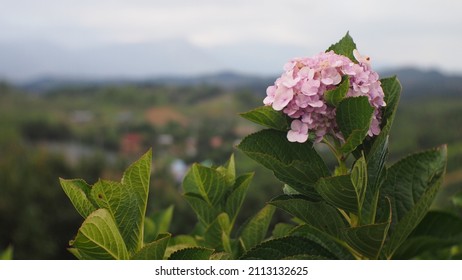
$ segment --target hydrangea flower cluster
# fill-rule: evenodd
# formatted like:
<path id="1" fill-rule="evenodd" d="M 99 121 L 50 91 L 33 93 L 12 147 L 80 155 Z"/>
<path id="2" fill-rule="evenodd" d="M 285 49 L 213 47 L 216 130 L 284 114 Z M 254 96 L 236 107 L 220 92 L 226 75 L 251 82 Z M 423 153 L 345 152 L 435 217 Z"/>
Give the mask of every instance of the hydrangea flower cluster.
<path id="1" fill-rule="evenodd" d="M 369 136 L 378 135 L 380 131 L 380 109 L 385 106 L 384 95 L 379 79 L 378 74 L 371 69 L 369 57 L 363 57 L 355 49 L 354 56 L 359 63 L 352 62 L 348 57 L 336 54 L 332 51 L 322 53 L 310 58 L 295 58 L 284 65 L 284 73 L 275 81 L 274 85 L 267 87 L 267 96 L 263 101 L 265 105 L 272 106 L 273 110 L 282 111 L 292 119 L 291 128 L 287 135 L 289 141 L 302 143 L 307 141 L 309 132 L 314 132 L 316 136 L 315 142 L 320 142 L 326 134 L 330 134 L 344 142 L 343 136 L 336 123 L 336 107 L 328 105 L 324 97 L 324 93 L 337 87 L 342 82 L 342 76 L 348 76 L 350 87 L 347 93 L 347 97 L 367 96 L 370 104 L 374 108 L 374 112 L 368 134 Z"/>

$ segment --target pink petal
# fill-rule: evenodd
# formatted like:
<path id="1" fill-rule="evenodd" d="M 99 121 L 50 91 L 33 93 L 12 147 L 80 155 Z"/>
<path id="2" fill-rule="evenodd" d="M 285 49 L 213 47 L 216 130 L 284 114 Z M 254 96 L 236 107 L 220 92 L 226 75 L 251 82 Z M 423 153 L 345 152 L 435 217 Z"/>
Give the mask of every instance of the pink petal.
<path id="1" fill-rule="evenodd" d="M 269 86 L 266 91 L 267 95 L 267 96 L 263 101 L 264 104 L 268 106 L 269 105 L 271 105 L 274 101 L 275 93 L 276 91 L 276 87 L 274 86 Z"/>
<path id="2" fill-rule="evenodd" d="M 291 126 L 291 130 L 297 131 L 298 132 L 302 126 L 303 125 L 301 121 L 299 120 L 294 120 L 293 122 L 292 120 Z"/>
<path id="3" fill-rule="evenodd" d="M 292 100 L 294 94 L 292 89 L 285 88 L 283 87 L 279 87 L 276 91 L 274 101 L 272 105 L 274 110 L 280 111 L 281 110 Z"/>
<path id="4" fill-rule="evenodd" d="M 312 107 L 314 107 L 318 108 L 323 106 L 324 104 L 324 102 L 320 100 L 316 100 L 318 101 L 311 101 L 307 103 Z"/>
<path id="5" fill-rule="evenodd" d="M 264 105 L 270 106 L 268 105 L 271 105 L 274 101 L 274 96 L 267 96 L 266 99 L 265 97 L 263 101 Z"/>
<path id="6" fill-rule="evenodd" d="M 321 82 L 326 85 L 330 85 L 333 84 L 333 80 L 329 77 L 330 78 L 323 78 L 322 77 Z"/>
<path id="7" fill-rule="evenodd" d="M 302 143 L 306 142 L 308 138 L 308 134 L 302 134 L 297 131 L 294 131 L 290 130 L 287 135 L 287 139 L 291 142 L 297 142 Z"/>

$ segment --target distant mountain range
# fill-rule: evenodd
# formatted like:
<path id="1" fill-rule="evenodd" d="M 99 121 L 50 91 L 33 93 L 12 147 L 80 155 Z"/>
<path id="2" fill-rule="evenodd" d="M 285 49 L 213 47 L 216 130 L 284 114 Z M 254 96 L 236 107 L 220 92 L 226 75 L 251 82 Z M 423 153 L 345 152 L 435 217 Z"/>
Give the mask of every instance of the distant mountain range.
<path id="1" fill-rule="evenodd" d="M 162 76 L 144 79 L 128 78 L 66 78 L 48 77 L 22 82 L 13 83 L 18 87 L 28 92 L 43 93 L 61 87 L 71 87 L 106 86 L 110 85 L 114 86 L 131 84 L 134 85 L 156 85 L 179 86 L 195 86 L 202 85 L 215 86 L 231 90 L 242 88 L 251 89 L 265 93 L 266 87 L 274 82 L 276 76 L 262 76 L 241 74 L 230 71 L 225 71 L 212 74 L 200 75 L 176 76 L 172 75 L 168 76 Z"/>
<path id="2" fill-rule="evenodd" d="M 290 56 L 295 56 L 305 53 L 314 53 L 314 50 L 304 50 L 293 46 L 279 45 L 264 46 L 258 43 L 246 42 L 245 49 L 239 45 L 222 47 L 202 48 L 180 40 L 169 40 L 160 42 L 112 45 L 83 49 L 71 49 L 42 42 L 18 43 L 0 43 L 0 80 L 4 79 L 28 91 L 41 92 L 63 86 L 79 86 L 84 85 L 101 86 L 109 84 L 150 84 L 191 85 L 206 84 L 229 88 L 247 87 L 264 95 L 266 87 L 272 83 L 281 70 L 283 64 Z M 408 67 L 410 68 L 398 68 L 379 71 L 382 77 L 397 75 L 403 85 L 403 98 L 426 95 L 457 95 L 462 97 L 462 76 L 447 75 L 435 70 L 424 70 Z M 242 73 L 261 73 L 261 75 L 251 75 Z M 235 69 L 229 72 L 222 69 Z"/>
<path id="3" fill-rule="evenodd" d="M 115 78 L 111 79 L 46 78 L 29 81 L 28 82 L 16 83 L 16 85 L 24 90 L 32 92 L 44 92 L 61 87 L 76 86 L 95 86 L 118 85 L 130 84 L 139 85 L 158 85 L 189 86 L 204 85 L 217 86 L 228 89 L 246 88 L 251 89 L 258 94 L 265 95 L 265 89 L 274 82 L 276 75 L 272 76 L 261 76 L 240 74 L 235 72 L 227 71 L 229 72 L 219 72 L 214 74 L 190 76 L 163 76 L 146 79 L 119 79 Z M 422 70 L 414 68 L 397 68 L 378 72 L 381 77 L 397 76 L 403 87 L 403 93 L 402 98 L 412 98 L 426 96 L 451 96 L 462 97 L 462 76 L 458 76 L 446 75 L 435 70 Z"/>
<path id="4" fill-rule="evenodd" d="M 244 42 L 244 48 L 242 44 L 214 47 L 200 47 L 183 40 L 176 39 L 145 43 L 131 43 L 112 44 L 104 46 L 81 48 L 73 48 L 55 45 L 45 42 L 0 42 L 0 78 L 15 82 L 22 82 L 34 80 L 43 77 L 76 77 L 86 79 L 141 79 L 163 75 L 174 76 L 191 76 L 206 73 L 214 73 L 229 70 L 248 73 L 261 73 L 265 75 L 276 73 L 282 68 L 283 63 L 293 55 L 296 56 L 310 51 L 288 45 L 266 45 L 256 42 Z"/>
<path id="5" fill-rule="evenodd" d="M 70 49 L 44 43 L 18 44 L 0 44 L 0 75 L 10 80 L 23 82 L 45 76 L 56 77 L 77 77 L 87 79 L 105 79 L 114 77 L 131 78 L 146 77 L 163 73 L 172 73 L 178 75 L 184 75 L 214 71 L 220 68 L 219 64 L 199 49 L 187 44 L 167 41 L 156 44 L 123 44 L 87 49 Z M 186 65 L 181 65 L 183 61 Z"/>
<path id="6" fill-rule="evenodd" d="M 411 98 L 431 95 L 434 96 L 454 96 L 462 98 L 462 75 L 447 75 L 435 70 L 423 70 L 409 67 L 407 68 L 403 68 L 391 69 L 380 72 L 382 78 L 384 77 L 396 75 L 402 84 L 403 92 L 402 98 Z"/>

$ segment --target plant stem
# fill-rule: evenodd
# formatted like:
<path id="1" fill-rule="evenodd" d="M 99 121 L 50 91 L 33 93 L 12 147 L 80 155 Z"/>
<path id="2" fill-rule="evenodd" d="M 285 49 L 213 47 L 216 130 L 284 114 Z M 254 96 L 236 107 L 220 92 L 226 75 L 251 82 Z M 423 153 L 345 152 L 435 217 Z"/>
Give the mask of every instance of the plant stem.
<path id="1" fill-rule="evenodd" d="M 323 138 L 322 143 L 326 144 L 335 157 L 338 163 L 338 167 L 335 169 L 334 174 L 335 176 L 344 175 L 348 174 L 348 169 L 345 162 L 348 156 L 348 155 L 343 154 L 341 151 L 341 145 L 337 139 L 332 139 L 334 140 L 334 144 L 329 141 L 325 138 Z"/>
<path id="2" fill-rule="evenodd" d="M 331 151 L 333 153 L 339 164 L 339 166 L 342 162 L 342 160 L 343 154 L 338 150 L 337 145 L 334 145 L 330 142 L 324 137 L 322 141 L 322 143 L 326 144 Z"/>
<path id="3" fill-rule="evenodd" d="M 351 226 L 351 221 L 350 217 L 343 209 L 337 208 L 338 210 L 347 221 Z"/>

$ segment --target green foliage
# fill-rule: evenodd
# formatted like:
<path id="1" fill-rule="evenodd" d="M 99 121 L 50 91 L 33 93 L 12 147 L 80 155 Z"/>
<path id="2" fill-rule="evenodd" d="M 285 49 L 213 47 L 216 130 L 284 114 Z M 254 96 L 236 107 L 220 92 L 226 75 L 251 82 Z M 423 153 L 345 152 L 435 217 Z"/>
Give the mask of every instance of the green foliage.
<path id="1" fill-rule="evenodd" d="M 234 223 L 241 206 L 245 197 L 246 191 L 254 174 L 245 174 L 236 178 L 234 162 L 234 156 L 233 155 L 225 166 L 214 168 L 208 167 L 198 164 L 194 164 L 186 175 L 183 182 L 184 196 L 193 209 L 196 213 L 202 225 L 208 225 L 212 223 L 220 213 L 224 212 L 228 214 L 231 222 Z"/>
<path id="2" fill-rule="evenodd" d="M 462 244 L 462 219 L 449 213 L 433 211 L 429 211 L 423 219 L 409 236 L 405 243 L 396 251 L 395 258 L 400 259 L 406 259 L 419 257 L 426 253 L 430 253 L 434 254 L 443 249 Z"/>
<path id="3" fill-rule="evenodd" d="M 331 90 L 327 90 L 324 94 L 324 98 L 328 104 L 332 106 L 337 107 L 344 98 L 345 98 L 350 86 L 349 78 L 345 75 L 342 79 L 342 81 L 339 85 L 339 86 Z"/>
<path id="4" fill-rule="evenodd" d="M 402 88 L 400 83 L 396 77 L 389 78 L 380 79 L 382 88 L 385 94 L 384 99 L 387 105 L 386 106 L 382 116 L 382 126 L 386 134 L 390 133 L 390 129 L 395 117 L 399 102 Z"/>
<path id="5" fill-rule="evenodd" d="M 245 113 L 239 114 L 244 118 L 248 120 L 266 127 L 274 129 L 283 131 L 287 131 L 290 125 L 287 116 L 282 113 L 283 112 L 273 110 L 270 106 L 262 106 Z"/>
<path id="6" fill-rule="evenodd" d="M 343 55 L 349 58 L 354 62 L 357 62 L 353 54 L 353 50 L 357 49 L 356 48 L 356 45 L 352 38 L 349 34 L 349 32 L 347 32 L 345 36 L 338 42 L 330 46 L 327 50 L 328 51 L 334 51 L 336 54 Z"/>
<path id="7" fill-rule="evenodd" d="M 336 119 L 339 127 L 346 140 L 341 149 L 342 152 L 347 154 L 353 151 L 356 147 L 362 143 L 367 134 L 368 129 L 369 129 L 373 112 L 373 109 L 370 105 L 367 97 L 361 96 L 362 97 L 346 98 L 341 101 L 336 112 Z"/>
<path id="8" fill-rule="evenodd" d="M 363 155 L 356 160 L 346 175 L 328 176 L 322 167 L 318 173 L 308 166 L 322 166 L 314 163 L 318 157 L 312 155 L 316 153 L 310 144 L 296 144 L 285 141 L 285 133 L 274 130 L 264 130 L 245 138 L 239 146 L 245 153 L 274 172 L 277 178 L 297 190 L 301 195 L 284 196 L 273 200 L 272 204 L 286 211 L 305 223 L 310 229 L 308 237 L 319 236 L 312 242 L 321 242 L 326 239 L 351 251 L 351 254 L 359 258 L 392 258 L 395 251 L 400 247 L 427 212 L 440 185 L 445 168 L 446 158 L 446 151 L 444 147 L 410 156 L 387 169 L 385 165 L 388 137 L 385 133 L 389 131 L 388 127 L 373 141 L 366 143 L 370 148 L 362 144 L 369 124 L 372 111 L 366 100 L 355 98 L 343 99 L 344 109 L 336 116 L 343 121 L 341 126 L 345 135 L 350 135 L 357 131 L 361 131 L 361 139 L 352 146 L 362 149 Z M 390 126 L 394 113 L 389 113 L 386 126 Z M 309 192 L 299 186 L 311 182 Z M 369 108 L 361 118 L 361 108 Z M 318 195 L 313 196 L 313 189 Z M 377 218 L 383 221 L 376 223 Z M 400 94 L 392 91 L 395 96 Z M 358 113 L 355 117 L 353 111 Z M 309 178 L 305 177 L 311 172 Z"/>
<path id="9" fill-rule="evenodd" d="M 197 243 L 202 246 L 214 249 L 216 253 L 225 253 L 229 256 L 235 258 L 259 243 L 265 238 L 274 210 L 272 206 L 266 206 L 246 223 L 241 230 L 236 233 L 236 237 L 233 236 L 235 226 L 235 222 L 248 189 L 253 174 L 244 174 L 236 177 L 234 156 L 231 156 L 229 160 L 225 165 L 216 167 L 208 167 L 198 164 L 194 164 L 186 175 L 183 182 L 184 196 L 198 217 L 199 222 L 198 226 L 203 232 L 203 236 L 197 239 Z"/>
<path id="10" fill-rule="evenodd" d="M 364 197 L 361 212 L 361 217 L 360 221 L 362 224 L 373 223 L 375 222 L 376 211 L 379 198 L 380 188 L 386 176 L 386 171 L 385 166 L 388 155 L 388 136 L 383 129 L 379 136 L 375 139 L 371 148 L 366 156 L 366 168 L 367 178 L 364 178 L 364 182 L 368 181 L 364 190 Z"/>
<path id="11" fill-rule="evenodd" d="M 340 208 L 358 215 L 358 206 L 356 196 L 356 192 L 353 184 L 351 181 L 351 175 L 339 175 L 341 176 L 326 177 L 320 178 L 317 183 L 316 188 L 325 201 L 336 207 Z"/>
<path id="12" fill-rule="evenodd" d="M 251 158 L 258 162 L 267 168 L 274 172 L 275 176 L 282 182 L 287 184 L 299 192 L 315 199 L 320 198 L 314 189 L 314 185 L 318 179 L 329 174 L 328 168 L 322 159 L 313 147 L 312 143 L 307 142 L 302 144 L 298 143 L 288 143 L 286 137 L 286 133 L 270 129 L 266 129 L 248 136 L 238 145 L 238 148 Z"/>
<path id="13" fill-rule="evenodd" d="M 367 165 L 364 157 L 360 157 L 355 163 L 352 168 L 351 173 L 351 181 L 353 185 L 355 190 L 358 209 L 359 220 L 361 221 L 361 217 L 364 200 L 367 187 Z"/>
<path id="14" fill-rule="evenodd" d="M 274 213 L 275 209 L 272 205 L 267 205 L 259 211 L 243 228 L 240 234 L 239 240 L 242 247 L 244 251 L 247 251 L 255 246 L 259 244 L 265 239 L 272 217 Z"/>
<path id="15" fill-rule="evenodd" d="M 442 182 L 446 166 L 446 145 L 436 149 L 419 153 L 409 156 L 390 167 L 388 170 L 387 178 L 382 187 L 382 197 L 390 197 L 393 216 L 391 227 L 391 236 L 386 248 L 387 257 L 391 257 L 396 249 L 402 244 L 413 230 L 424 217 L 428 211 Z"/>
<path id="16" fill-rule="evenodd" d="M 152 217 L 145 217 L 144 232 L 144 242 L 147 243 L 154 240 L 161 234 L 165 234 L 169 231 L 173 216 L 174 206 L 172 205 L 167 208 L 154 213 Z"/>
<path id="17" fill-rule="evenodd" d="M 289 236 L 287 237 L 270 240 L 259 245 L 245 254 L 241 259 L 263 260 L 286 259 L 336 259 L 335 255 L 334 255 L 319 244 L 311 241 L 311 240 L 296 236 Z"/>
<path id="18" fill-rule="evenodd" d="M 158 238 L 152 242 L 147 244 L 140 250 L 134 254 L 131 258 L 131 259 L 136 260 L 159 260 L 163 259 L 168 244 L 170 240 L 171 234 L 167 233 L 163 233 L 165 234 L 160 234 L 156 237 Z"/>
<path id="19" fill-rule="evenodd" d="M 193 248 L 187 248 L 180 250 L 179 250 L 172 254 L 169 258 L 169 260 L 208 260 L 211 256 L 214 250 L 210 249 L 201 247 L 195 247 Z"/>
<path id="20" fill-rule="evenodd" d="M 382 248 L 387 237 L 388 230 L 390 225 L 389 221 L 382 223 L 365 225 L 356 227 L 352 227 L 344 229 L 343 238 L 349 246 L 357 252 L 362 258 L 367 257 L 365 258 L 375 259 L 379 258 Z"/>
<path id="21" fill-rule="evenodd" d="M 91 187 L 83 180 L 79 179 L 71 180 L 67 180 L 60 178 L 60 182 L 62 187 L 64 191 L 71 201 L 71 202 L 77 211 L 83 218 L 87 218 L 90 214 L 96 210 L 95 203 L 90 201 L 90 197 Z"/>
<path id="22" fill-rule="evenodd" d="M 144 237 L 145 216 L 151 171 L 152 154 L 150 150 L 124 172 L 121 182 L 116 182 L 100 180 L 91 187 L 81 180 L 60 180 L 63 189 L 77 210 L 85 219 L 74 240 L 70 241 L 70 252 L 80 259 L 113 259 L 124 260 L 132 258 L 138 259 L 163 258 L 170 235 L 159 235 L 152 243 L 144 244 Z M 169 218 L 165 217 L 163 223 L 159 223 L 158 227 L 164 231 Z"/>
<path id="23" fill-rule="evenodd" d="M 114 219 L 111 213 L 106 208 L 102 208 L 95 211 L 88 216 L 80 228 L 77 235 L 74 240 L 70 242 L 70 245 L 74 247 L 71 251 L 78 259 L 104 259 L 125 260 L 129 258 L 129 254 L 127 248 Z"/>
<path id="24" fill-rule="evenodd" d="M 355 258 L 352 251 L 348 245 L 348 244 L 336 237 L 320 229 L 314 227 L 309 224 L 303 224 L 296 227 L 287 235 L 299 236 L 312 241 L 313 242 L 320 245 L 334 255 L 336 260 L 337 259 L 351 260 Z M 336 232 L 335 235 L 340 234 L 340 232 Z"/>
<path id="25" fill-rule="evenodd" d="M 340 232 L 346 225 L 344 220 L 340 215 L 337 209 L 324 201 L 320 201 L 314 202 L 309 200 L 304 196 L 301 195 L 293 196 L 282 195 L 273 199 L 270 203 L 283 210 L 307 224 L 321 231 L 323 231 L 335 237 L 339 236 Z"/>

